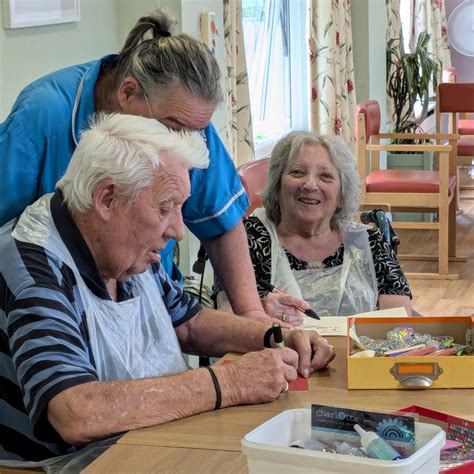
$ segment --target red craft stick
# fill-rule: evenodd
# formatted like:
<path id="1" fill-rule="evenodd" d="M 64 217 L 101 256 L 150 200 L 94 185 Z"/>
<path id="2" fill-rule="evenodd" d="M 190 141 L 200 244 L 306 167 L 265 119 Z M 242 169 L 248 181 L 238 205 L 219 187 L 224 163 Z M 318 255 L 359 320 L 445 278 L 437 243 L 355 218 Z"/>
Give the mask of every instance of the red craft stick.
<path id="1" fill-rule="evenodd" d="M 456 354 L 458 349 L 455 348 L 455 347 L 452 347 L 443 349 L 437 351 L 430 355 L 437 356 L 447 356 L 454 355 Z"/>

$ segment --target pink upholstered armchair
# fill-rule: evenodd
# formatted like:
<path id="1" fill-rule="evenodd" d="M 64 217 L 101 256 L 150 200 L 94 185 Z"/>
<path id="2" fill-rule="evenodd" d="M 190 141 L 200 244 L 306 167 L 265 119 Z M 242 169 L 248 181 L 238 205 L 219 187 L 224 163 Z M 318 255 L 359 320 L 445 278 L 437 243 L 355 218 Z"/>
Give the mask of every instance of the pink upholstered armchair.
<path id="1" fill-rule="evenodd" d="M 265 187 L 270 159 L 268 158 L 262 158 L 264 159 L 257 160 L 243 164 L 238 169 L 239 176 L 250 200 L 250 205 L 247 211 L 246 216 L 250 215 L 255 208 L 262 207 L 262 201 L 260 193 Z"/>

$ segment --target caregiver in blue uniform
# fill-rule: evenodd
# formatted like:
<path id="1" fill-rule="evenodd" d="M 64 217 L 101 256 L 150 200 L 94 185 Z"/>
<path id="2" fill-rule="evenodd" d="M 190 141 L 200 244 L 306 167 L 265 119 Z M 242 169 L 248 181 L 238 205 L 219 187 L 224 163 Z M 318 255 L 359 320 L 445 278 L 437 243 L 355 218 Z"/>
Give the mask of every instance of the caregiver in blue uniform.
<path id="1" fill-rule="evenodd" d="M 80 138 L 82 131 L 86 129 L 93 114 L 99 112 L 131 114 L 154 118 L 172 129 L 185 130 L 200 130 L 205 137 L 210 155 L 209 168 L 190 170 L 191 195 L 183 207 L 184 223 L 201 240 L 209 255 L 214 269 L 225 288 L 235 313 L 252 317 L 266 317 L 260 302 L 248 250 L 246 235 L 241 220 L 248 205 L 248 200 L 233 163 L 210 120 L 216 106 L 222 99 L 219 67 L 211 52 L 200 42 L 186 35 L 170 35 L 175 20 L 165 11 L 160 9 L 147 16 L 141 18 L 129 34 L 120 53 L 54 72 L 33 82 L 22 91 L 13 106 L 11 113 L 0 126 L 0 225 L 19 215 L 26 207 L 45 194 L 54 191 L 56 183 L 63 175 Z M 175 280 L 181 277 L 173 262 L 172 253 L 175 242 L 171 241 L 162 253 L 162 265 Z"/>

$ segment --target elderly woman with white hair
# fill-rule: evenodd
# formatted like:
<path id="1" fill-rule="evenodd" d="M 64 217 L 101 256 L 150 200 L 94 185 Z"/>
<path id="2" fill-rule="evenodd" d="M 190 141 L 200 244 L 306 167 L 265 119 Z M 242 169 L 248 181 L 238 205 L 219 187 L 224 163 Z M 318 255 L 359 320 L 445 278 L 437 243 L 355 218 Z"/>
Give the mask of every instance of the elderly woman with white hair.
<path id="1" fill-rule="evenodd" d="M 260 294 L 267 314 L 294 325 L 301 324 L 303 315 L 297 308 L 307 309 L 311 307 L 319 316 L 338 315 L 344 316 L 381 309 L 404 306 L 410 314 L 410 291 L 407 281 L 391 247 L 379 230 L 356 223 L 353 219 L 359 205 L 359 184 L 355 158 L 339 137 L 320 135 L 304 131 L 297 131 L 289 134 L 279 141 L 272 152 L 267 183 L 262 195 L 264 208 L 258 209 L 244 221 L 252 260 Z M 270 283 L 291 296 L 268 293 L 264 283 Z"/>

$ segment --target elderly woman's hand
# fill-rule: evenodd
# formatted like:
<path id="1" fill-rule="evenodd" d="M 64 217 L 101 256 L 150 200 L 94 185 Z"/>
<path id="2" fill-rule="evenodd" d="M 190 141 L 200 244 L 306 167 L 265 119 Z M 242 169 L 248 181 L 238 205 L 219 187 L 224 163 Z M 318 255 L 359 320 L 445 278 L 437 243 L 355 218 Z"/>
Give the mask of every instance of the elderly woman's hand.
<path id="1" fill-rule="evenodd" d="M 294 327 L 303 325 L 304 312 L 303 314 L 298 308 L 298 307 L 305 310 L 310 308 L 310 306 L 306 301 L 290 295 L 285 295 L 274 293 L 268 293 L 262 301 L 262 304 L 265 310 L 268 315 L 285 323 Z"/>
<path id="2" fill-rule="evenodd" d="M 297 352 L 299 357 L 298 362 L 298 372 L 307 378 L 312 372 L 325 368 L 335 357 L 334 347 L 330 345 L 327 340 L 320 336 L 317 331 L 301 330 L 293 330 L 285 331 L 284 336 L 284 342 L 285 346 L 293 349 Z"/>
<path id="3" fill-rule="evenodd" d="M 298 356 L 295 351 L 288 348 L 280 349 L 266 349 L 261 351 L 248 353 L 229 363 L 221 366 L 213 366 L 221 385 L 223 400 L 223 406 L 230 406 L 242 404 L 264 403 L 273 401 L 284 391 L 288 388 L 288 383 L 296 379 L 297 375 L 296 369 L 298 361 Z"/>

